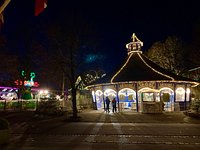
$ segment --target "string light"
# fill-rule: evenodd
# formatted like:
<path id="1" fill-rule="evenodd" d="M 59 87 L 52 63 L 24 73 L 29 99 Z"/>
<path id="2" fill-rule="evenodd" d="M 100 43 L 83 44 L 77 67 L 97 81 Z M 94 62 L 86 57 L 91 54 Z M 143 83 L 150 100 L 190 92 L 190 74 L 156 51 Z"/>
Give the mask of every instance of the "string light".
<path id="1" fill-rule="evenodd" d="M 145 65 L 155 72 L 166 77 L 171 79 L 174 80 L 174 78 L 160 72 L 156 70 L 146 63 L 139 53 L 137 53 L 138 55 Z"/>
<path id="2" fill-rule="evenodd" d="M 166 83 L 173 84 L 177 83 L 182 84 L 191 84 L 191 87 L 195 87 L 199 85 L 199 83 L 197 82 L 192 81 L 188 81 L 174 80 L 175 81 L 169 80 L 155 80 L 149 81 L 146 80 L 142 81 L 131 81 L 117 82 L 113 82 L 103 83 L 92 85 L 87 86 L 87 88 L 97 87 L 102 86 L 108 86 L 112 85 L 115 86 L 113 85 L 124 84 L 137 84 L 141 82 L 144 82 L 153 83 L 151 82 L 156 83 Z"/>
<path id="3" fill-rule="evenodd" d="M 95 102 L 95 92 L 93 90 L 92 93 L 93 102 Z"/>
<path id="4" fill-rule="evenodd" d="M 187 95 L 188 94 L 190 93 L 190 89 L 188 87 L 186 90 Z"/>
<path id="5" fill-rule="evenodd" d="M 95 95 L 100 96 L 104 93 L 100 90 L 97 90 L 95 93 Z"/>
<path id="6" fill-rule="evenodd" d="M 120 90 L 118 94 L 118 95 L 122 95 L 127 96 L 134 95 L 135 97 L 136 93 L 134 90 L 133 90 L 129 88 L 124 88 Z M 124 94 L 124 92 L 125 92 L 125 93 Z"/>
<path id="7" fill-rule="evenodd" d="M 147 92 L 157 92 L 157 93 L 162 91 L 167 90 L 173 93 L 174 91 L 170 88 L 166 87 L 159 89 L 154 89 L 146 87 L 147 88 L 143 88 L 139 90 L 138 89 L 138 93 Z M 134 95 L 135 97 L 136 93 L 133 89 L 128 88 L 125 88 L 121 89 L 118 93 L 119 97 L 120 95 L 127 96 Z M 111 89 L 107 89 L 104 93 L 105 97 L 106 96 L 113 95 L 111 96 L 116 96 L 116 92 L 117 93 L 115 90 Z M 96 92 L 92 91 L 92 95 L 101 96 L 103 93 L 101 90 L 97 90 Z M 182 94 L 186 91 L 182 88 L 180 87 L 178 88 L 177 88 L 176 92 L 180 94 Z M 190 93 L 190 89 L 188 87 L 186 93 L 190 94 L 188 93 Z M 126 92 L 127 90 L 127 93 L 124 93 L 122 92 Z M 183 90 L 185 91 L 182 91 Z"/>
<path id="8" fill-rule="evenodd" d="M 161 91 L 168 90 L 172 92 L 174 92 L 171 88 L 165 87 L 164 87 L 159 90 Z"/>
<path id="9" fill-rule="evenodd" d="M 147 88 L 143 88 L 138 91 L 139 93 L 142 92 L 159 92 L 159 90 L 155 89 Z"/>
<path id="10" fill-rule="evenodd" d="M 134 53 L 130 54 L 126 62 L 125 63 L 120 69 L 112 78 L 110 82 L 113 83 L 114 78 L 122 71 L 120 70 L 123 70 L 125 66 L 126 66 L 130 59 L 133 54 Z"/>
<path id="11" fill-rule="evenodd" d="M 184 89 L 180 87 L 181 88 L 177 88 L 176 91 L 176 93 L 181 95 L 185 93 L 185 90 Z"/>
<path id="12" fill-rule="evenodd" d="M 112 89 L 107 89 L 106 91 L 105 89 L 104 95 L 107 96 L 111 95 L 112 96 L 116 96 L 116 91 Z"/>

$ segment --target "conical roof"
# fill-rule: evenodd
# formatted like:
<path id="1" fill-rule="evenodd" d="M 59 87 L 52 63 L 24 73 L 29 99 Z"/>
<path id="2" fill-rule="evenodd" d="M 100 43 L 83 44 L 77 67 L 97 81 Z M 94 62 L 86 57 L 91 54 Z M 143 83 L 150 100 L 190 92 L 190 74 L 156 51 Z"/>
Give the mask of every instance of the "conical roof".
<path id="1" fill-rule="evenodd" d="M 167 81 L 165 80 L 172 81 L 177 80 L 181 81 L 185 81 L 192 80 L 174 74 L 162 68 L 161 67 L 150 60 L 140 52 L 132 52 L 127 58 L 125 62 L 121 67 L 112 77 L 110 81 L 111 82 L 119 82 L 138 81 L 153 81 L 160 80 Z"/>

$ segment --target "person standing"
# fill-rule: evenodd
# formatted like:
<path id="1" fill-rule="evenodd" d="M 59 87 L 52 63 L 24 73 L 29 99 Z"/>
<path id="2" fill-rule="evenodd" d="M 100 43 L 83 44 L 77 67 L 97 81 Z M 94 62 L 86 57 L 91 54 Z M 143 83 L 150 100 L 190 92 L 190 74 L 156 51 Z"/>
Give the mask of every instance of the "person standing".
<path id="1" fill-rule="evenodd" d="M 113 98 L 112 103 L 112 109 L 113 113 L 116 112 L 116 98 Z"/>
<path id="2" fill-rule="evenodd" d="M 110 111 L 109 110 L 110 100 L 107 96 L 106 99 L 106 112 L 109 113 Z"/>

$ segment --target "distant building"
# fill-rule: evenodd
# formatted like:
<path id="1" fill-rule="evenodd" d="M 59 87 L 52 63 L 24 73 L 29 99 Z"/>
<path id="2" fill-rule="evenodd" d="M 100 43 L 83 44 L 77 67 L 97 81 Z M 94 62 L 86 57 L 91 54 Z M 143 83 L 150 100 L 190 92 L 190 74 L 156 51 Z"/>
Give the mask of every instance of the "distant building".
<path id="1" fill-rule="evenodd" d="M 125 110 L 138 112 L 149 113 L 160 113 L 163 111 L 169 111 L 169 112 L 185 110 L 188 109 L 191 101 L 190 95 L 191 87 L 199 84 L 199 83 L 187 78 L 182 77 L 172 73 L 162 68 L 150 60 L 142 54 L 141 47 L 143 46 L 143 42 L 138 39 L 134 33 L 132 37 L 132 42 L 126 44 L 127 51 L 128 55 L 121 67 L 115 72 L 113 74 L 107 75 L 94 84 L 87 87 L 92 91 L 92 93 L 95 109 L 105 109 L 105 99 L 108 95 L 111 101 L 114 97 L 117 99 L 119 111 L 125 111 Z"/>

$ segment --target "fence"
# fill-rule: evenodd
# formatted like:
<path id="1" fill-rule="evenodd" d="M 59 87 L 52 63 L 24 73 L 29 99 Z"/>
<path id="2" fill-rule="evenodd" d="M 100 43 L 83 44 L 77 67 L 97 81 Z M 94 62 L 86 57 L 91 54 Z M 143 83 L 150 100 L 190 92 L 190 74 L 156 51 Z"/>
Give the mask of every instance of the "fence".
<path id="1" fill-rule="evenodd" d="M 41 101 L 37 99 L 23 100 L 25 99 L 20 99 L 16 100 L 0 100 L 0 111 L 17 111 L 28 110 L 33 111 L 37 109 L 37 107 Z M 58 100 L 60 106 L 63 107 L 63 100 L 59 101 L 61 100 Z"/>

